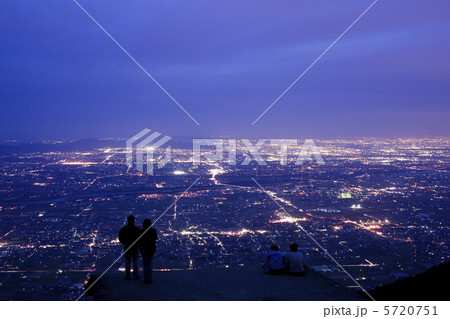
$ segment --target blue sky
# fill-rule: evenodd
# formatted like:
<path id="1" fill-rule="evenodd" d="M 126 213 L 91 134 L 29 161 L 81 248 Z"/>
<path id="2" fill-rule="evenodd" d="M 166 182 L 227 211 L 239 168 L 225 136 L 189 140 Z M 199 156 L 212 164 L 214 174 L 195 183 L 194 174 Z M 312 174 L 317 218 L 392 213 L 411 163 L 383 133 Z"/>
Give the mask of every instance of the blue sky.
<path id="1" fill-rule="evenodd" d="M 79 0 L 80 4 L 199 121 L 199 127 L 165 95 L 72 0 L 38 1 L 5 0 L 0 3 L 0 89 L 1 99 L 0 138 L 26 140 L 96 137 L 128 137 L 146 127 L 174 136 L 296 137 L 300 138 L 432 136 L 448 136 L 450 85 L 450 3 L 445 0 L 380 1 L 268 112 L 252 127 L 252 122 L 371 4 L 374 0 L 256 1 L 221 1 Z"/>

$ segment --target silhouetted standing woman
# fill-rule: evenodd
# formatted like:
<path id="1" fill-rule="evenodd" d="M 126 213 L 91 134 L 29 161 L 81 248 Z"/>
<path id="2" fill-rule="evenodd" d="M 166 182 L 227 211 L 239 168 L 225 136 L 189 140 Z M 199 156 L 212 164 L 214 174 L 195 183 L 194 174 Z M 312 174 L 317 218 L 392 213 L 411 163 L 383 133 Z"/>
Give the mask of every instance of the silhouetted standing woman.
<path id="1" fill-rule="evenodd" d="M 145 219 L 143 223 L 143 234 L 140 240 L 140 249 L 142 257 L 143 262 L 144 278 L 144 283 L 151 283 L 152 281 L 153 261 L 153 257 L 156 251 L 156 247 L 157 233 L 155 229 L 151 228 L 152 223 L 150 219 Z"/>

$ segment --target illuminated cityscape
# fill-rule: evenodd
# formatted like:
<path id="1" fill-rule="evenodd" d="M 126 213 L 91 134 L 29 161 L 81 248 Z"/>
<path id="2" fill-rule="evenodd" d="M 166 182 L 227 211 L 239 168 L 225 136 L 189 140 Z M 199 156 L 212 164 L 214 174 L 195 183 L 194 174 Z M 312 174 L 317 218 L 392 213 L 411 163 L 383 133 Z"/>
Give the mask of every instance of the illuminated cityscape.
<path id="1" fill-rule="evenodd" d="M 320 166 L 312 160 L 299 166 L 291 162 L 281 166 L 276 148 L 264 146 L 260 152 L 267 165 L 259 165 L 253 160 L 247 165 L 239 165 L 248 155 L 245 148 L 237 144 L 237 166 L 230 166 L 226 160 L 213 162 L 202 157 L 199 165 L 192 165 L 192 148 L 181 146 L 172 148 L 172 161 L 152 176 L 129 169 L 125 162 L 125 142 L 121 140 L 101 140 L 96 147 L 80 147 L 80 143 L 46 142 L 32 150 L 0 155 L 0 300 L 73 300 L 79 296 L 90 275 L 97 269 L 108 267 L 122 252 L 116 235 L 130 213 L 136 216 L 138 225 L 146 218 L 157 219 L 196 178 L 201 178 L 155 225 L 159 235 L 155 265 L 156 271 L 254 265 L 261 263 L 271 243 L 278 243 L 285 252 L 291 242 L 297 242 L 306 256 L 307 265 L 342 285 L 357 290 L 354 283 L 319 248 L 303 231 L 308 233 L 364 287 L 369 289 L 424 271 L 430 267 L 450 260 L 449 170 L 450 142 L 447 138 L 421 139 L 368 139 L 315 140 L 326 164 Z M 298 154 L 299 147 L 289 147 L 291 154 Z M 256 185 L 253 178 L 267 190 L 268 195 Z M 287 209 L 289 217 L 272 199 Z M 124 264 L 117 263 L 113 269 L 120 269 Z M 3 145 L 14 145 L 14 141 L 9 141 Z"/>

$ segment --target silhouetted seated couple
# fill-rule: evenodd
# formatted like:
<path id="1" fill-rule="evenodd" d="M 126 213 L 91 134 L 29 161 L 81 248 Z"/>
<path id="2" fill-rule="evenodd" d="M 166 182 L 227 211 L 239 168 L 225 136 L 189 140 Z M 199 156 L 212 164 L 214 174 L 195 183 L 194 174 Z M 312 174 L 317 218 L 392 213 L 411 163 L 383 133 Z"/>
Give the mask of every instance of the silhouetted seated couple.
<path id="1" fill-rule="evenodd" d="M 152 283 L 153 257 L 156 251 L 156 246 L 157 234 L 156 230 L 151 227 L 152 223 L 150 219 L 145 219 L 143 223 L 143 227 L 142 231 L 139 227 L 135 226 L 135 217 L 131 215 L 127 219 L 127 225 L 121 228 L 119 232 L 119 240 L 124 248 L 124 253 L 126 273 L 125 278 L 127 280 L 131 280 L 131 263 L 133 263 L 133 279 L 135 280 L 139 279 L 139 265 L 138 261 L 140 252 L 142 256 L 144 276 L 144 283 Z"/>
<path id="2" fill-rule="evenodd" d="M 265 258 L 265 261 L 263 265 L 264 271 L 269 274 L 277 275 L 284 274 L 288 274 L 294 276 L 303 276 L 306 274 L 304 262 L 304 258 L 303 254 L 298 251 L 298 244 L 292 243 L 290 246 L 290 252 L 285 254 L 279 250 L 279 246 L 275 244 L 271 244 L 271 249 Z"/>

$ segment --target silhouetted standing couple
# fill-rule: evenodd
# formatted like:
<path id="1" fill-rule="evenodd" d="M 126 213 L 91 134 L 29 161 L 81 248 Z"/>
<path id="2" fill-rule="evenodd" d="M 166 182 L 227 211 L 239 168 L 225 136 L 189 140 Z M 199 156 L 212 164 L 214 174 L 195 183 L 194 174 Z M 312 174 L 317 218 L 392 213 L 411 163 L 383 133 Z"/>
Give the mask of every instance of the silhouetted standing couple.
<path id="1" fill-rule="evenodd" d="M 142 256 L 144 276 L 144 283 L 152 283 L 153 257 L 156 251 L 156 246 L 157 234 L 156 230 L 151 227 L 152 224 L 150 219 L 145 219 L 143 223 L 143 228 L 142 230 L 135 225 L 135 217 L 131 214 L 127 219 L 127 225 L 121 228 L 119 232 L 119 242 L 123 245 L 125 253 L 124 253 L 126 273 L 125 278 L 127 280 L 135 279 L 134 280 L 140 279 L 138 262 L 140 252 Z M 133 278 L 131 278 L 131 263 L 133 263 Z"/>

